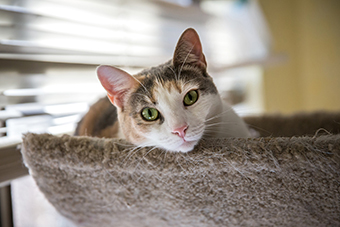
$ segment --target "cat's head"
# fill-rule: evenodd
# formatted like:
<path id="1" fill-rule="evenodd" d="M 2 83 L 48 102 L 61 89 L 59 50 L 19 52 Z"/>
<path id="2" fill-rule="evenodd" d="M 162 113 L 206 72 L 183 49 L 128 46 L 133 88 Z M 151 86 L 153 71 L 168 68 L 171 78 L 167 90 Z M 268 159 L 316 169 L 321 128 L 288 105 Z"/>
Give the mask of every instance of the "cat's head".
<path id="1" fill-rule="evenodd" d="M 221 108 L 221 102 L 216 88 L 206 70 L 207 65 L 198 35 L 194 29 L 187 29 L 180 38 L 177 44 L 172 60 L 162 65 L 143 71 L 137 75 L 133 76 L 122 70 L 111 66 L 100 66 L 97 70 L 98 78 L 108 93 L 108 97 L 117 108 L 120 125 L 126 139 L 136 145 L 143 146 L 156 146 L 171 151 L 176 151 L 187 152 L 193 149 L 194 147 L 202 137 L 206 128 L 206 119 L 210 117 L 218 111 L 216 110 Z"/>

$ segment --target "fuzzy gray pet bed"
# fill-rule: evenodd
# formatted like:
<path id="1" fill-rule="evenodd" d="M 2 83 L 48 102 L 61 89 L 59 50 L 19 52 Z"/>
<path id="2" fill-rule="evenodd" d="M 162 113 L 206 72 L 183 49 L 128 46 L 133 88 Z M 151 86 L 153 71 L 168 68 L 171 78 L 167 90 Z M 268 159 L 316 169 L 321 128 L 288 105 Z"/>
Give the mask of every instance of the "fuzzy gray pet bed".
<path id="1" fill-rule="evenodd" d="M 25 162 L 40 189 L 59 212 L 81 226 L 202 226 L 340 226 L 340 113 L 320 112 L 287 116 L 273 115 L 246 118 L 247 123 L 261 134 L 260 138 L 244 139 L 229 138 L 223 139 L 213 139 L 202 141 L 191 153 L 172 153 L 150 148 L 138 149 L 121 140 L 66 136 L 58 137 L 47 134 L 35 134 L 29 133 L 24 136 L 22 152 Z"/>

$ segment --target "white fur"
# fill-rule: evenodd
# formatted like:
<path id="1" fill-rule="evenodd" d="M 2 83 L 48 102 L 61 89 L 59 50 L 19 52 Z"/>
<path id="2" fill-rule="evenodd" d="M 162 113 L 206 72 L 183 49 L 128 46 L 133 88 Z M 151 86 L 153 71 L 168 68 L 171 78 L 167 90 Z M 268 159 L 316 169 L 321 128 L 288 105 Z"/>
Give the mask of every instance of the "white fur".
<path id="1" fill-rule="evenodd" d="M 139 146 L 156 146 L 171 151 L 187 152 L 192 150 L 202 137 L 206 138 L 215 137 L 248 137 L 249 135 L 248 131 L 244 123 L 228 105 L 223 105 L 219 96 L 214 94 L 204 95 L 200 95 L 196 103 L 190 106 L 184 106 L 183 101 L 184 97 L 188 91 L 199 88 L 194 86 L 186 84 L 183 88 L 183 92 L 180 93 L 174 88 L 169 91 L 161 86 L 157 88 L 155 97 L 158 97 L 156 108 L 164 118 L 163 124 L 155 123 L 150 131 L 144 135 L 147 139 L 147 141 Z M 188 125 L 184 139 L 173 133 L 173 130 L 184 125 Z"/>

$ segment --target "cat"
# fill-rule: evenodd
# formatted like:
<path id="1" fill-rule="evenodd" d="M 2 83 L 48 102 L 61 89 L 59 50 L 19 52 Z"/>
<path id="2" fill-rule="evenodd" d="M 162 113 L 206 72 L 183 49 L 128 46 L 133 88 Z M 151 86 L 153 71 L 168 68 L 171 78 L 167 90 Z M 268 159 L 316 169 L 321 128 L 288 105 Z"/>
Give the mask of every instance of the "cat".
<path id="1" fill-rule="evenodd" d="M 107 92 L 107 98 L 103 98 L 93 105 L 78 125 L 75 135 L 86 135 L 90 136 L 123 138 L 135 145 L 142 147 L 147 146 L 152 146 L 175 152 L 188 152 L 194 149 L 195 145 L 203 138 L 240 137 L 250 137 L 250 133 L 244 122 L 233 110 L 230 106 L 222 101 L 211 76 L 207 72 L 207 65 L 198 33 L 193 29 L 189 28 L 182 33 L 177 43 L 172 60 L 158 66 L 147 69 L 133 76 L 118 68 L 106 65 L 102 65 L 97 68 L 97 75 L 102 85 Z"/>

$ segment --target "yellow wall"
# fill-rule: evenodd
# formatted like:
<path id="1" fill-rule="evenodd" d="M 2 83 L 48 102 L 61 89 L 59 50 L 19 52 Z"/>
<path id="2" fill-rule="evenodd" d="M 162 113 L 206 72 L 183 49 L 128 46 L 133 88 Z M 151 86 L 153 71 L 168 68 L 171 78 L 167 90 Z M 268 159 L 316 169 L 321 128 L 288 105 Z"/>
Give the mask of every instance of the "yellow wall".
<path id="1" fill-rule="evenodd" d="M 265 68 L 264 75 L 265 103 L 267 112 L 274 112 L 289 113 L 297 111 L 305 110 L 309 111 L 322 109 L 331 110 L 340 110 L 340 0 L 259 0 L 271 31 L 273 38 L 273 52 L 287 54 L 288 60 L 280 65 Z"/>

